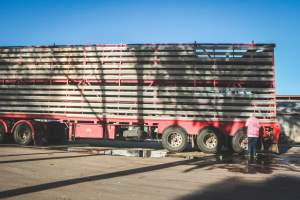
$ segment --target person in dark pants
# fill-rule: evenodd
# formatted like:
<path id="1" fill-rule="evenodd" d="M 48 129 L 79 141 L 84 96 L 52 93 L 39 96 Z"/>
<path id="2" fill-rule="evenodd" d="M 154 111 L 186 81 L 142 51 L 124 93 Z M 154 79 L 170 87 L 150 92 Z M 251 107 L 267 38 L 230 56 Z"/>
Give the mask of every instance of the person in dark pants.
<path id="1" fill-rule="evenodd" d="M 248 156 L 250 157 L 254 157 L 254 158 L 256 157 L 256 153 L 257 143 L 258 138 L 254 137 L 248 137 Z"/>
<path id="2" fill-rule="evenodd" d="M 247 129 L 248 145 L 248 156 L 252 158 L 254 157 L 255 159 L 256 155 L 256 148 L 257 142 L 259 135 L 260 124 L 258 119 L 255 117 L 254 113 L 247 119 L 246 124 Z"/>

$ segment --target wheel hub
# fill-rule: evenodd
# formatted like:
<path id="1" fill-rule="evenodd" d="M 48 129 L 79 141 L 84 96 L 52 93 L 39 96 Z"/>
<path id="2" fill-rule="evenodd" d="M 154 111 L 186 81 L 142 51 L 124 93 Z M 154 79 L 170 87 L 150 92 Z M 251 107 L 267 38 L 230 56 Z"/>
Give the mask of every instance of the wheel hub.
<path id="1" fill-rule="evenodd" d="M 242 137 L 240 141 L 240 145 L 242 149 L 247 150 L 248 148 L 248 138 L 246 137 Z"/>
<path id="2" fill-rule="evenodd" d="M 19 133 L 18 131 L 19 139 L 20 137 L 23 141 L 27 140 L 28 136 L 29 138 L 31 133 L 30 131 L 27 127 L 23 126 L 22 128 L 21 126 Z"/>
<path id="3" fill-rule="evenodd" d="M 171 133 L 168 139 L 168 141 L 171 147 L 175 148 L 180 146 L 182 144 L 183 140 L 182 136 L 178 133 L 174 132 L 175 133 Z"/>
<path id="4" fill-rule="evenodd" d="M 204 139 L 204 144 L 208 147 L 206 148 L 212 149 L 216 147 L 217 145 L 217 138 L 215 134 L 211 133 L 207 135 Z"/>

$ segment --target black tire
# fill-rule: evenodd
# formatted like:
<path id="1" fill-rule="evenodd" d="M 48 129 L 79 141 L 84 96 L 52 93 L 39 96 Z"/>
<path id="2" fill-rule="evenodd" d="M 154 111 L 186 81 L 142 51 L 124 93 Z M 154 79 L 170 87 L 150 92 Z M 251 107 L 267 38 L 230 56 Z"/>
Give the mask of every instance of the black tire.
<path id="1" fill-rule="evenodd" d="M 248 145 L 247 138 L 246 130 L 244 127 L 243 129 L 239 129 L 232 138 L 231 145 L 234 152 L 238 153 L 242 153 L 246 151 L 247 149 L 247 143 Z"/>
<path id="2" fill-rule="evenodd" d="M 181 128 L 177 127 L 170 127 L 163 132 L 162 137 L 162 144 L 164 148 L 171 152 L 180 152 L 184 150 L 187 146 L 188 141 L 186 132 Z"/>
<path id="3" fill-rule="evenodd" d="M 222 144 L 222 137 L 221 135 L 216 129 L 212 128 L 204 128 L 206 129 L 202 129 L 197 136 L 197 145 L 200 150 L 205 153 L 217 153 L 220 151 Z"/>
<path id="4" fill-rule="evenodd" d="M 5 129 L 3 125 L 4 124 L 0 124 L 0 143 L 2 143 L 4 141 L 5 137 Z"/>
<path id="5" fill-rule="evenodd" d="M 24 145 L 29 145 L 33 140 L 33 131 L 29 125 L 27 123 L 23 122 L 18 124 L 17 124 L 14 130 L 13 135 L 14 136 L 14 140 L 17 144 Z"/>

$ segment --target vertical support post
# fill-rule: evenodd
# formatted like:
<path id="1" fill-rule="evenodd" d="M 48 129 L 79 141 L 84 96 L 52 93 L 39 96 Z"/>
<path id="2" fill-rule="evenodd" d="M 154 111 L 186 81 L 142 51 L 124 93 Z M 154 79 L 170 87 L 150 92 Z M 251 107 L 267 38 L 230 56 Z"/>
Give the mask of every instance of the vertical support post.
<path id="1" fill-rule="evenodd" d="M 75 140 L 75 135 L 73 134 L 74 132 L 74 127 L 75 129 L 74 124 L 75 123 L 69 123 L 68 127 L 69 125 L 68 137 L 68 141 L 71 142 Z"/>
<path id="2" fill-rule="evenodd" d="M 115 139 L 115 126 L 113 125 L 107 125 L 107 130 L 108 134 L 107 132 L 108 139 Z"/>

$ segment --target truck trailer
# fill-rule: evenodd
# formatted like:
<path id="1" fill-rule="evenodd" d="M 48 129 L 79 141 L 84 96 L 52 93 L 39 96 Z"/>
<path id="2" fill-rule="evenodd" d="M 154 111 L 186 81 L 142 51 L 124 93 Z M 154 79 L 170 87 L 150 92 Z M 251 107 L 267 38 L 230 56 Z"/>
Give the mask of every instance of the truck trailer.
<path id="1" fill-rule="evenodd" d="M 274 52 L 275 44 L 235 43 L 198 43 L 176 44 L 113 44 L 79 45 L 21 46 L 6 46 L 0 47 L 0 141 L 11 135 L 17 144 L 26 145 L 41 139 L 49 127 L 64 125 L 69 142 L 78 138 L 115 139 L 133 139 L 142 140 L 151 138 L 159 139 L 167 150 L 175 152 L 183 151 L 189 143 L 198 147 L 203 152 L 214 153 L 220 150 L 223 146 L 228 146 L 237 152 L 242 152 L 247 146 L 245 122 L 252 112 L 259 119 L 262 125 L 261 133 L 262 137 L 276 144 L 278 141 L 280 129 L 276 121 L 276 106 L 274 62 Z"/>

